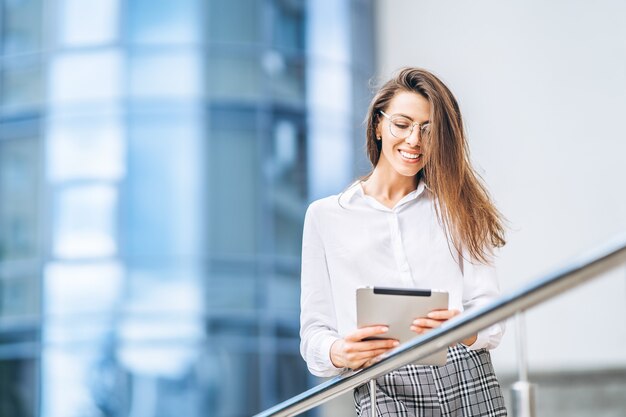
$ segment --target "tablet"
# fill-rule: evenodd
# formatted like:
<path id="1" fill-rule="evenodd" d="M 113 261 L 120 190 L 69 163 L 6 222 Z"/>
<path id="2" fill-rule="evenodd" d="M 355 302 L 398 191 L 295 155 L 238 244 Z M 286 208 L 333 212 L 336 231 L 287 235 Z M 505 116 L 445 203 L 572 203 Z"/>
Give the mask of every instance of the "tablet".
<path id="1" fill-rule="evenodd" d="M 356 294 L 357 316 L 357 327 L 359 328 L 376 325 L 386 325 L 390 330 L 379 338 L 396 338 L 401 344 L 421 335 L 410 330 L 413 320 L 419 317 L 424 317 L 433 310 L 448 309 L 448 292 L 434 290 L 403 288 L 373 287 L 357 288 Z M 447 349 L 441 350 L 414 363 L 421 365 L 445 365 L 447 358 Z"/>

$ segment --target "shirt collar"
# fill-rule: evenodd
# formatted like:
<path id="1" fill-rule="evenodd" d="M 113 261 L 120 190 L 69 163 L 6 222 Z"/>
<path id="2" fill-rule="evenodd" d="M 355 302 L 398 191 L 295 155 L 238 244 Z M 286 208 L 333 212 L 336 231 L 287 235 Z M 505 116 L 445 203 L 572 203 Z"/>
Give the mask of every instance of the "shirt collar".
<path id="1" fill-rule="evenodd" d="M 386 211 L 392 211 L 397 209 L 420 196 L 425 190 L 432 191 L 426 184 L 422 176 L 419 182 L 416 189 L 404 196 L 396 205 L 393 209 L 389 209 L 372 197 L 365 194 L 363 191 L 362 185 L 360 179 L 354 182 L 345 190 L 341 196 L 341 201 L 349 203 L 358 198 L 364 199 L 371 203 Z"/>

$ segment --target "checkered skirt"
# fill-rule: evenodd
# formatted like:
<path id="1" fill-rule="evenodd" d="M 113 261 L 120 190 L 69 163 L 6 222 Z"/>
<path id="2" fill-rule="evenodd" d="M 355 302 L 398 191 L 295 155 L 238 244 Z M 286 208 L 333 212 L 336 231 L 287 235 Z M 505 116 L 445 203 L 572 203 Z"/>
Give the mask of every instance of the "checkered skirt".
<path id="1" fill-rule="evenodd" d="M 378 416 L 429 417 L 453 417 L 506 416 L 507 414 L 501 390 L 493 369 L 489 352 L 485 349 L 473 351 L 459 344 L 448 349 L 447 364 L 443 366 L 430 366 L 408 365 L 376 379 L 376 404 Z M 369 384 L 365 384 L 353 390 L 357 417 L 371 417 L 371 409 Z"/>

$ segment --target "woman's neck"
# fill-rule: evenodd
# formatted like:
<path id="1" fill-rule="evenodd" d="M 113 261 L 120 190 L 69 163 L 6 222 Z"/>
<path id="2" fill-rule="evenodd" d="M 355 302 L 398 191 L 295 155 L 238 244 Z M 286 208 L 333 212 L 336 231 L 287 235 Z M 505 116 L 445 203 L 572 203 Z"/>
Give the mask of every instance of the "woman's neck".
<path id="1" fill-rule="evenodd" d="M 419 178 L 419 176 L 409 177 L 401 175 L 393 170 L 386 170 L 379 167 L 380 163 L 374 170 L 372 174 L 367 180 L 363 182 L 363 187 L 365 194 L 369 195 L 384 203 L 390 203 L 394 204 L 408 194 L 416 189 Z"/>

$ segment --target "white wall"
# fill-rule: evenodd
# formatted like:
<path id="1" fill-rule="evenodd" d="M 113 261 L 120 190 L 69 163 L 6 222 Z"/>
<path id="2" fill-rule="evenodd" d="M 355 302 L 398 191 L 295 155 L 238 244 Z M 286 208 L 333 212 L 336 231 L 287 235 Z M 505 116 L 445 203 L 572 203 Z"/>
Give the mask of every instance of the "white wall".
<path id="1" fill-rule="evenodd" d="M 500 209 L 510 221 L 511 229 L 499 262 L 501 285 L 504 292 L 510 291 L 626 231 L 626 191 L 623 185 L 626 174 L 626 137 L 623 121 L 626 117 L 626 7 L 624 1 L 457 1 L 378 0 L 378 74 L 384 79 L 400 66 L 422 66 L 438 74 L 456 94 L 464 114 L 475 164 L 484 177 Z M 531 370 L 585 368 L 626 367 L 626 270 L 622 268 L 607 277 L 568 293 L 528 313 L 527 321 Z M 515 330 L 511 321 L 505 339 L 494 353 L 495 366 L 502 371 L 512 371 L 515 365 Z"/>

